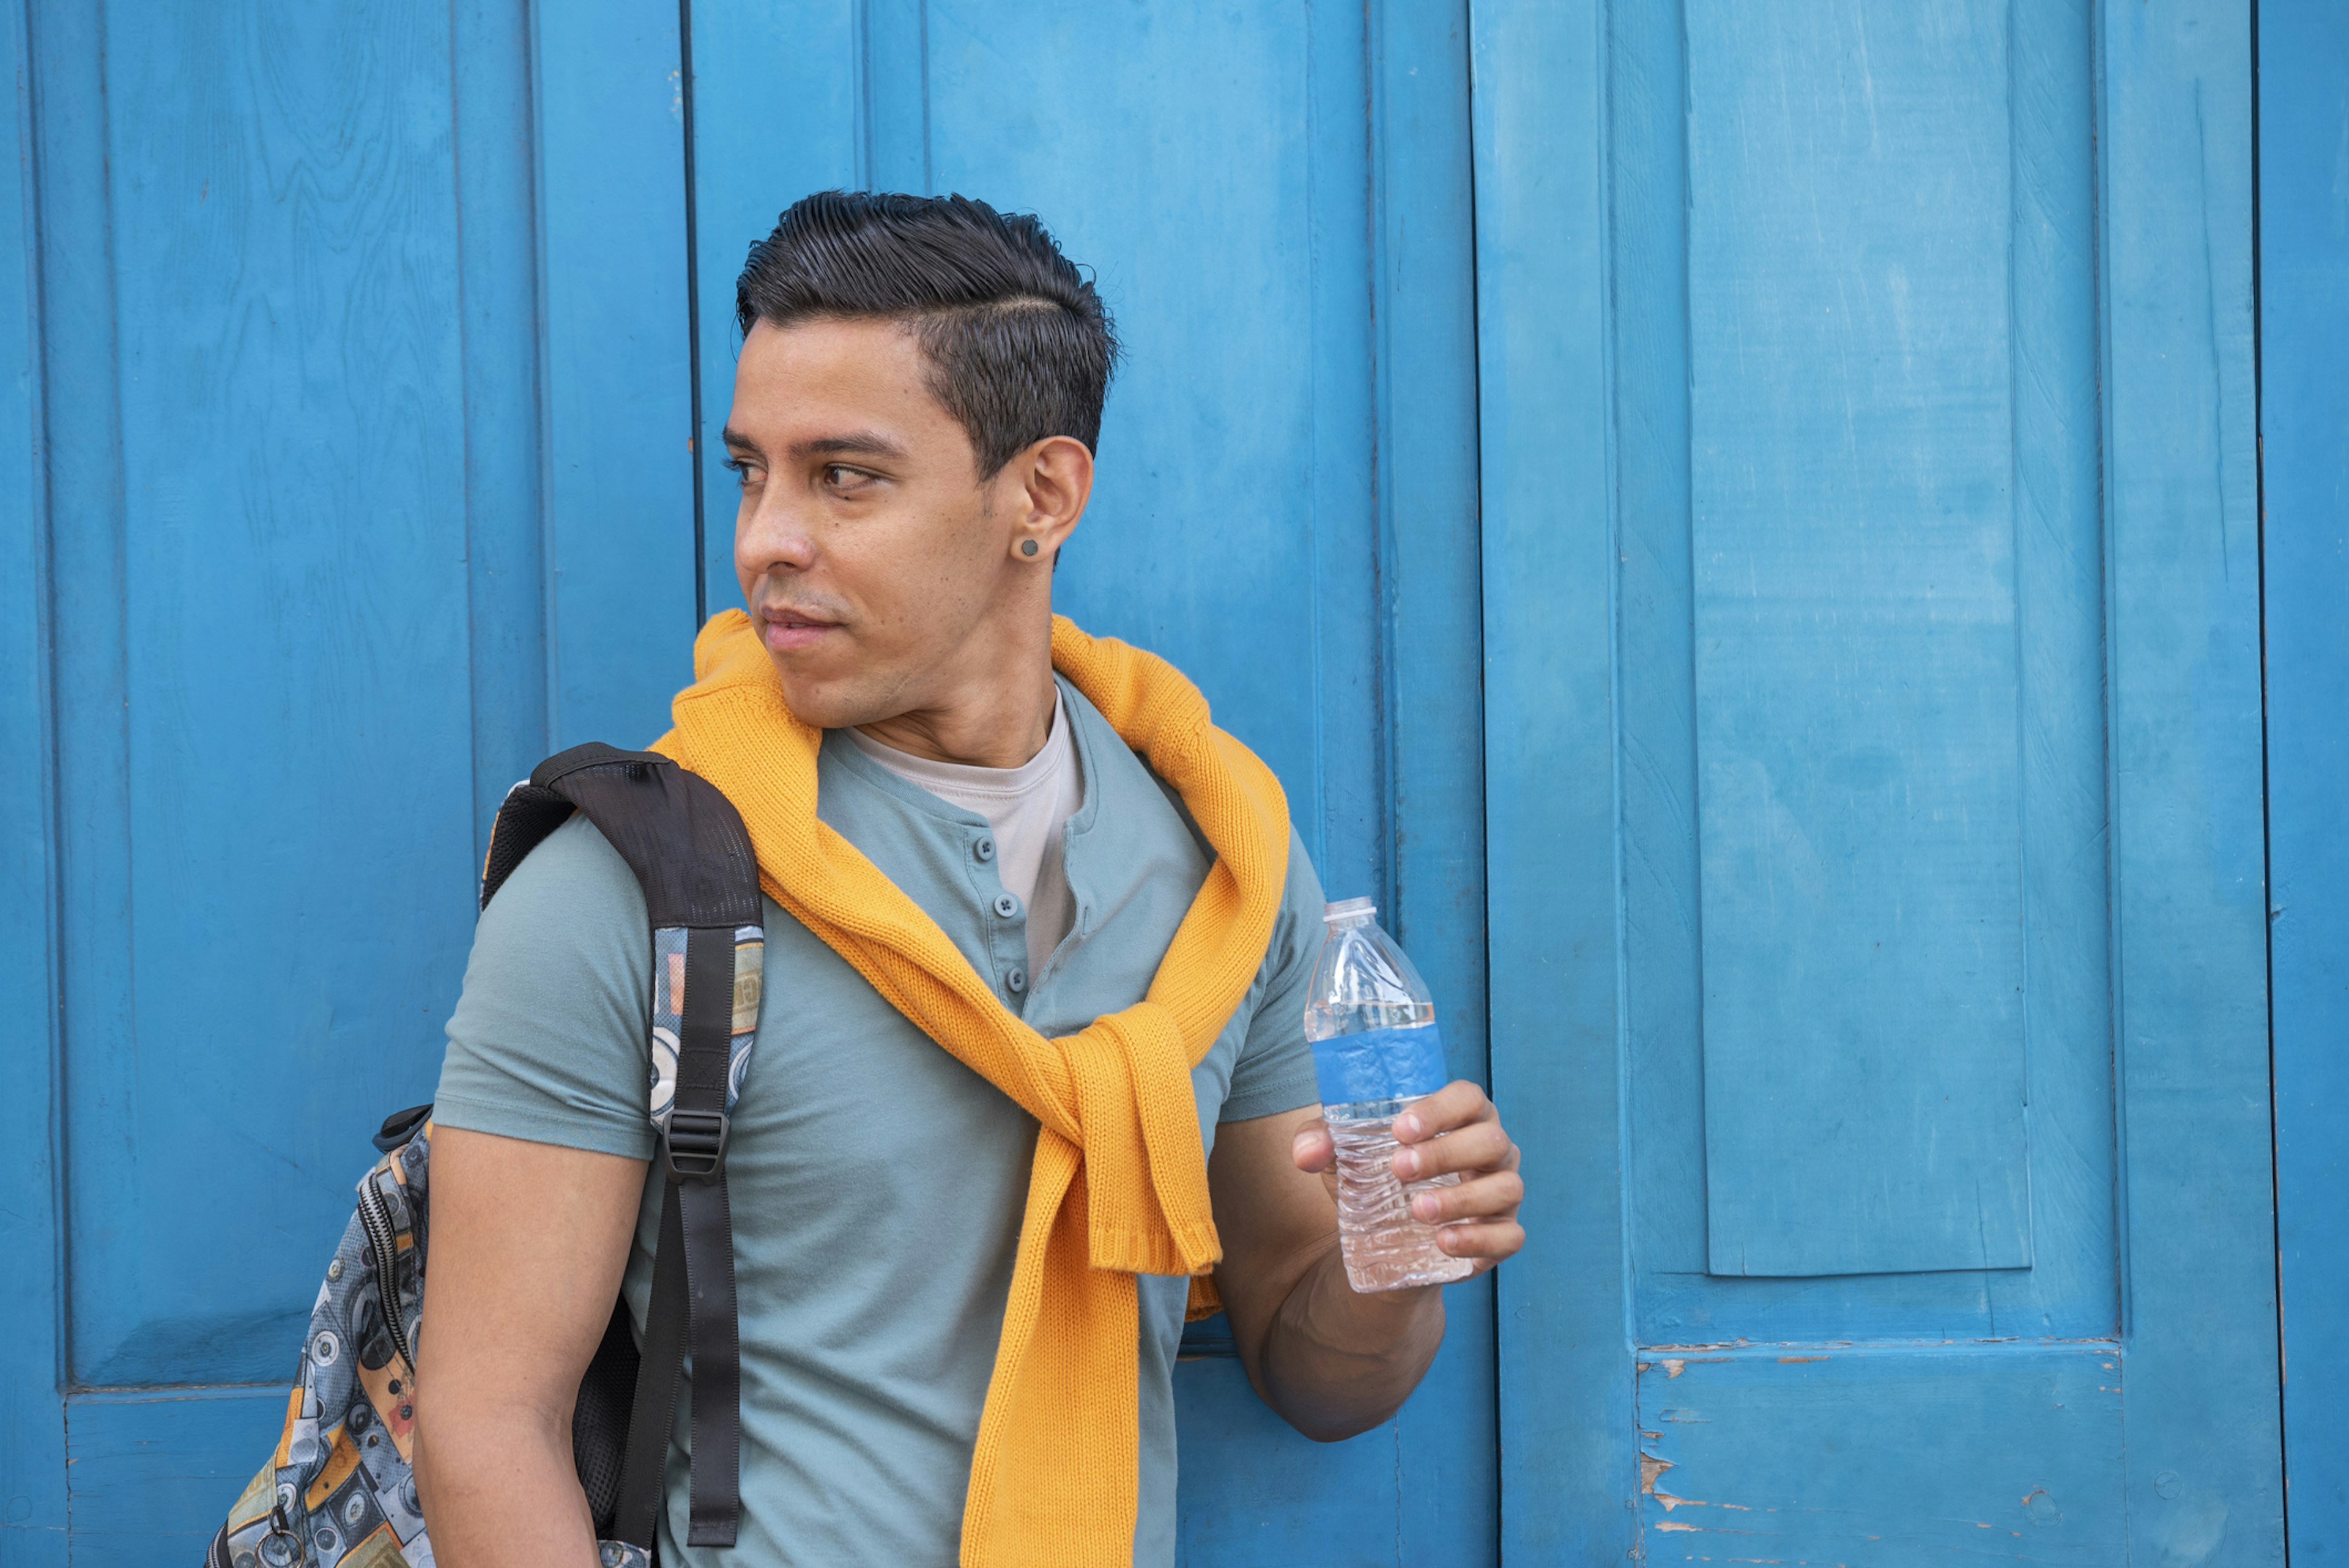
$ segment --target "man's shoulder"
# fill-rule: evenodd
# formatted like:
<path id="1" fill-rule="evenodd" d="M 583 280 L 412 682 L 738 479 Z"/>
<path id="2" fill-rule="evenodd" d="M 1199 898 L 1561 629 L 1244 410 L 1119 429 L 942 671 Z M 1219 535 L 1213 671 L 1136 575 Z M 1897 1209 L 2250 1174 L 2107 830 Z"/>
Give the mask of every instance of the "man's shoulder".
<path id="1" fill-rule="evenodd" d="M 484 923 L 498 915 L 501 924 L 520 920 L 534 926 L 577 929 L 595 924 L 617 924 L 637 931 L 646 926 L 647 912 L 642 889 L 627 862 L 585 814 L 574 813 L 532 850 L 502 886 L 483 913 Z"/>

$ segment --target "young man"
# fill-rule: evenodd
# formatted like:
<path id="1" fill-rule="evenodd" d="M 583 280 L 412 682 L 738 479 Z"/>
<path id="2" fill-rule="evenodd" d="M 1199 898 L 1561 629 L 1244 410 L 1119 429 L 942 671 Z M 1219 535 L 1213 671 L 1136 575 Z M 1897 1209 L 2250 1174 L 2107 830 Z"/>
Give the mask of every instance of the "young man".
<path id="1" fill-rule="evenodd" d="M 1310 1438 L 1339 1439 L 1385 1420 L 1423 1376 L 1444 1331 L 1438 1289 L 1355 1295 L 1345 1279 L 1302 1009 L 1322 930 L 1319 886 L 1261 763 L 1205 724 L 1197 695 L 1162 664 L 1052 623 L 1052 563 L 1083 514 L 1115 343 L 1102 303 L 1037 222 L 962 200 L 828 193 L 799 202 L 752 252 L 737 290 L 743 344 L 725 441 L 742 484 L 734 553 L 748 609 L 712 620 L 665 748 L 721 787 L 747 818 L 767 890 L 763 1008 L 728 1152 L 740 1330 L 740 1537 L 731 1550 L 685 1546 L 687 1413 L 678 1411 L 659 1552 L 669 1567 L 1173 1561 L 1175 1466 L 1172 1372 L 1191 1281 L 1210 1268 L 1249 1377 L 1267 1403 Z M 621 858 L 580 818 L 534 851 L 481 917 L 436 1103 L 432 1254 L 419 1373 L 418 1473 L 441 1568 L 589 1568 L 597 1556 L 568 1438 L 573 1397 L 620 1288 L 642 1325 L 662 1202 L 645 1099 L 652 965 L 641 893 Z M 1400 1119 L 1402 1175 L 1460 1172 L 1460 1184 L 1418 1200 L 1448 1251 L 1487 1268 L 1519 1247 L 1517 1154 L 1479 1088 L 1454 1082 Z"/>

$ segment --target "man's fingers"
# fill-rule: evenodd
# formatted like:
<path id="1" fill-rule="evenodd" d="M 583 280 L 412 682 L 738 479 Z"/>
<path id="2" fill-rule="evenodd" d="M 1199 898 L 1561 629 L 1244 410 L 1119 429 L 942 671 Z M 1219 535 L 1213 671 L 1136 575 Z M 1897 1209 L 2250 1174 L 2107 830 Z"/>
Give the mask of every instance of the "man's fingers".
<path id="1" fill-rule="evenodd" d="M 1319 1118 L 1303 1124 L 1296 1134 L 1293 1142 L 1293 1158 L 1299 1169 L 1308 1172 L 1319 1172 L 1330 1168 L 1334 1159 L 1334 1145 L 1325 1121 Z"/>
<path id="2" fill-rule="evenodd" d="M 1526 1233 L 1520 1225 L 1512 1222 L 1448 1224 L 1437 1233 L 1438 1246 L 1448 1255 L 1475 1260 L 1479 1273 L 1515 1254 L 1523 1245 Z"/>
<path id="3" fill-rule="evenodd" d="M 1395 1119 L 1394 1132 L 1399 1141 L 1408 1144 L 1451 1132 L 1483 1119 L 1496 1119 L 1496 1114 L 1481 1087 L 1469 1080 L 1455 1080 L 1416 1100 Z"/>
<path id="4" fill-rule="evenodd" d="M 1484 1119 L 1424 1142 L 1401 1146 L 1392 1158 L 1394 1171 L 1407 1181 L 1447 1173 L 1516 1169 L 1518 1151 L 1496 1119 Z"/>
<path id="5" fill-rule="evenodd" d="M 1524 1195 L 1524 1183 L 1516 1171 L 1502 1171 L 1468 1179 L 1453 1185 L 1429 1189 L 1414 1194 L 1412 1200 L 1413 1216 L 1424 1222 L 1478 1222 L 1495 1219 L 1514 1220 Z"/>

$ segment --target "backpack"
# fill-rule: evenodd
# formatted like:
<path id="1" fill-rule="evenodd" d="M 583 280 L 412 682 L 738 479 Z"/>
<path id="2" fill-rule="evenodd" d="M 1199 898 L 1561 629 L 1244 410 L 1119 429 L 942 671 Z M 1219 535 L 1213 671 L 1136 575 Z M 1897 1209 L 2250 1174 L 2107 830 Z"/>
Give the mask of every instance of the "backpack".
<path id="1" fill-rule="evenodd" d="M 739 813 L 715 787 L 666 758 L 590 743 L 547 758 L 500 806 L 481 882 L 482 908 L 531 851 L 576 810 L 591 820 L 635 872 L 645 895 L 654 957 L 647 1102 L 667 1183 L 641 1355 L 625 1300 L 618 1301 L 579 1389 L 574 1418 L 574 1458 L 607 1568 L 651 1568 L 681 1361 L 692 1355 L 689 1544 L 732 1546 L 739 1519 L 740 1368 L 732 1248 L 724 1169 L 730 1120 L 755 1040 L 762 974 L 762 913 L 755 856 Z M 394 1113 L 373 1140 L 381 1156 L 357 1184 L 357 1202 L 316 1300 L 280 1439 L 209 1545 L 207 1568 L 431 1568 L 432 1553 L 411 1470 L 415 1363 L 429 1246 L 429 1104 Z"/>

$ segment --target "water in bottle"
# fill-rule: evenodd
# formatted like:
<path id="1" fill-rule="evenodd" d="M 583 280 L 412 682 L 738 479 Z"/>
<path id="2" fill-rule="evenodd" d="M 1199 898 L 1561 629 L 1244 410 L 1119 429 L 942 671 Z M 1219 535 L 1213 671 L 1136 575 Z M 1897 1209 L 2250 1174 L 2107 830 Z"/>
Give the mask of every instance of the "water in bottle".
<path id="1" fill-rule="evenodd" d="M 1461 1280 L 1474 1272 L 1471 1261 L 1448 1255 L 1436 1244 L 1438 1227 L 1415 1219 L 1409 1205 L 1416 1192 L 1457 1183 L 1453 1173 L 1405 1183 L 1392 1171 L 1392 1120 L 1406 1105 L 1445 1083 L 1444 1057 L 1431 994 L 1405 954 L 1376 923 L 1376 907 L 1366 898 L 1327 904 L 1325 940 L 1316 966 L 1306 1013 L 1306 1032 L 1313 1048 L 1324 1113 L 1335 1143 L 1341 1250 L 1350 1285 L 1362 1293 Z"/>

